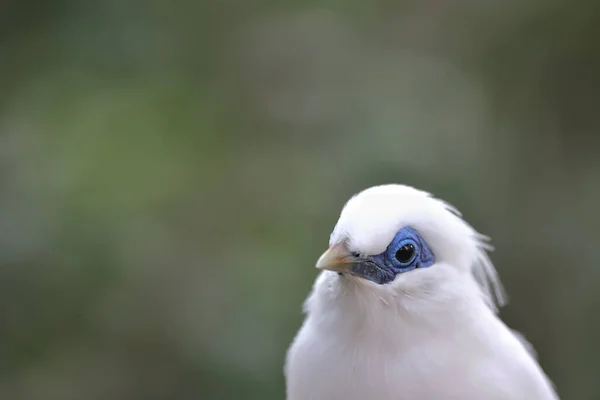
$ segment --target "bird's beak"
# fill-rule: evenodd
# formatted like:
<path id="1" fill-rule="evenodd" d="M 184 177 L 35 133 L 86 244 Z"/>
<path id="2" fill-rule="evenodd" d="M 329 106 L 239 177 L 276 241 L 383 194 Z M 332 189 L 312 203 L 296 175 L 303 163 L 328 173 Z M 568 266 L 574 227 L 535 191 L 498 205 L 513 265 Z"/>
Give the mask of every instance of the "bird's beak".
<path id="1" fill-rule="evenodd" d="M 361 261 L 361 260 L 353 256 L 346 248 L 343 244 L 336 244 L 331 247 L 321 255 L 317 262 L 316 266 L 318 269 L 327 270 L 338 272 L 349 272 L 353 265 Z"/>
<path id="2" fill-rule="evenodd" d="M 337 244 L 330 247 L 318 260 L 316 265 L 317 269 L 333 271 L 340 273 L 347 273 L 351 275 L 360 277 L 379 284 L 390 282 L 394 279 L 395 275 L 393 271 L 379 265 L 368 257 L 364 258 L 357 257 L 351 254 L 343 244 Z"/>

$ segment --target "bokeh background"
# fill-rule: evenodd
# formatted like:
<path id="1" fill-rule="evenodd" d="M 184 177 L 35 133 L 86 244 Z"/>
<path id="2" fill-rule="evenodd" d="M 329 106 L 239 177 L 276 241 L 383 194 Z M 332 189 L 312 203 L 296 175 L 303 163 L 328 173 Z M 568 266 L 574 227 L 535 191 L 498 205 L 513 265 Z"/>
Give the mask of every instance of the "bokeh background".
<path id="1" fill-rule="evenodd" d="M 0 400 L 284 399 L 282 367 L 286 349 L 302 321 L 301 305 L 317 273 L 314 266 L 345 201 L 355 192 L 378 183 L 400 182 L 428 190 L 458 207 L 477 229 L 492 236 L 496 249 L 492 256 L 512 300 L 501 316 L 534 343 L 541 363 L 565 399 L 600 399 L 599 362 L 600 168 L 599 107 L 600 71 L 600 3 L 592 1 L 343 0 L 172 0 L 168 1 L 4 0 L 0 8 Z"/>

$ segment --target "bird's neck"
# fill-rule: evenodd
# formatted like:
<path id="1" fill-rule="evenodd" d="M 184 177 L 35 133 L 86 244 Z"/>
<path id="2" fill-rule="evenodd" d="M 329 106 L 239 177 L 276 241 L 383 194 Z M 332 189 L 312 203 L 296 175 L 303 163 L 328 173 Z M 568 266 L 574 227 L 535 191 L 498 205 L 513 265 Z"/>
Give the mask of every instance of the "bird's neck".
<path id="1" fill-rule="evenodd" d="M 398 335 L 410 337 L 415 334 L 442 332 L 453 326 L 459 326 L 467 328 L 475 323 L 476 317 L 484 313 L 493 314 L 482 301 L 475 287 L 466 286 L 447 293 L 441 297 L 438 292 L 435 296 L 416 296 L 405 293 L 399 293 L 383 290 L 377 290 L 353 280 L 344 280 L 331 275 L 320 277 L 316 283 L 313 292 L 307 301 L 305 307 L 310 322 L 323 331 L 338 336 L 346 336 L 350 340 L 357 335 L 378 337 L 380 341 L 385 339 L 388 334 L 393 341 L 398 344 Z"/>

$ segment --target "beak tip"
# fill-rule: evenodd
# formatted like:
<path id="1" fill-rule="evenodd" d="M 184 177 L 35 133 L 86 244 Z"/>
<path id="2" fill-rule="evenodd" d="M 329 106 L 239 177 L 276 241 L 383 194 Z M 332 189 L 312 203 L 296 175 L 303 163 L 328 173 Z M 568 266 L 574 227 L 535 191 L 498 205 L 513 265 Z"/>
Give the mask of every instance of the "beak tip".
<path id="1" fill-rule="evenodd" d="M 348 255 L 349 256 L 348 252 L 344 246 L 336 245 L 331 247 L 320 256 L 315 266 L 317 269 L 324 270 L 330 270 L 339 272 L 348 268 L 349 261 L 347 259 Z"/>

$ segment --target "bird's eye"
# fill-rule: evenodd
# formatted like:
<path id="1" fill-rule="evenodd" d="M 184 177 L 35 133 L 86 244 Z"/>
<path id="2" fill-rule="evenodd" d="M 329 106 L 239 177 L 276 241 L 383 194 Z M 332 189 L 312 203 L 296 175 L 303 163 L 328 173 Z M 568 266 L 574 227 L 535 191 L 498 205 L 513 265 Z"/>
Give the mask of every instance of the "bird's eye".
<path id="1" fill-rule="evenodd" d="M 406 264 L 410 263 L 413 259 L 415 255 L 415 248 L 413 244 L 405 244 L 399 248 L 395 254 L 395 258 L 398 262 L 402 264 Z"/>
<path id="2" fill-rule="evenodd" d="M 401 229 L 387 247 L 384 253 L 369 258 L 390 269 L 396 274 L 403 273 L 415 269 L 429 267 L 435 263 L 435 258 L 427 244 L 417 231 L 408 226 Z"/>

